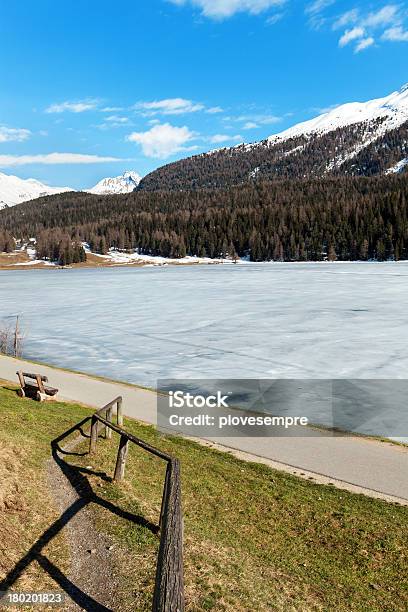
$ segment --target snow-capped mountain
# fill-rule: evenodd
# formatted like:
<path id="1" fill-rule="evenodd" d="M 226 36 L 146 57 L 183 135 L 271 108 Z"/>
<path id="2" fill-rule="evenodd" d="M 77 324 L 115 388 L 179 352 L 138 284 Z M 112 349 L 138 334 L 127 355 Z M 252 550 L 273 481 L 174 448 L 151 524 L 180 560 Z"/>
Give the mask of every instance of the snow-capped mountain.
<path id="1" fill-rule="evenodd" d="M 141 181 L 139 189 L 190 189 L 226 186 L 240 184 L 253 180 L 271 179 L 312 178 L 343 175 L 352 176 L 368 176 L 408 172 L 408 84 L 399 90 L 385 97 L 365 102 L 357 102 L 341 105 L 308 121 L 297 124 L 292 127 L 253 144 L 242 144 L 192 157 L 165 166 L 149 174 Z"/>
<path id="2" fill-rule="evenodd" d="M 118 177 L 106 178 L 98 182 L 93 188 L 86 190 L 87 192 L 99 195 L 118 194 L 129 193 L 135 190 L 141 181 L 141 176 L 137 173 L 133 171 L 127 171 Z"/>
<path id="3" fill-rule="evenodd" d="M 68 188 L 51 187 L 40 182 L 34 179 L 22 179 L 16 176 L 0 173 L 0 209 L 8 207 L 43 196 L 72 191 Z"/>
<path id="4" fill-rule="evenodd" d="M 308 121 L 300 123 L 280 133 L 271 136 L 267 139 L 272 144 L 279 141 L 283 141 L 300 136 L 319 135 L 355 124 L 374 121 L 381 119 L 379 130 L 374 130 L 373 135 L 383 133 L 398 127 L 408 120 L 408 83 L 398 91 L 388 96 L 361 103 L 348 103 L 334 108 L 328 112 Z"/>

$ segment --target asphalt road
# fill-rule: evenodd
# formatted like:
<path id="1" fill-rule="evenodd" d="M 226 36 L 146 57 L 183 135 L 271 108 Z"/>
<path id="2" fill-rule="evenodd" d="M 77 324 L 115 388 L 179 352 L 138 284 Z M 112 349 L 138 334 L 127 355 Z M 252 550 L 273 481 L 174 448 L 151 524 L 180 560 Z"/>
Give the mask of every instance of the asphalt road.
<path id="1" fill-rule="evenodd" d="M 261 458 L 263 462 L 277 468 L 311 478 L 318 482 L 330 482 L 339 487 L 386 499 L 408 503 L 408 448 L 393 444 L 355 436 L 337 437 L 329 437 L 322 435 L 282 438 L 249 438 L 243 437 L 225 438 L 219 437 L 206 439 L 230 449 L 235 449 L 237 454 L 247 459 Z M 150 424 L 156 424 L 156 392 L 133 386 L 94 378 L 87 376 L 8 357 L 0 356 L 0 379 L 17 382 L 16 371 L 21 370 L 38 373 L 48 376 L 50 385 L 59 388 L 59 397 L 97 407 L 101 407 L 120 394 L 123 398 L 123 409 L 125 415 Z"/>

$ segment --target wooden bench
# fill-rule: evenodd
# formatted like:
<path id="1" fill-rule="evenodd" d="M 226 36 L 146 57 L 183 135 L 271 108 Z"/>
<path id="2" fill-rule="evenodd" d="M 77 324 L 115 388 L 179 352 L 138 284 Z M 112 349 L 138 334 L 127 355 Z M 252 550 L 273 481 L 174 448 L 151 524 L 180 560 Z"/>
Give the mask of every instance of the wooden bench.
<path id="1" fill-rule="evenodd" d="M 20 388 L 17 393 L 21 397 L 28 397 L 40 401 L 45 401 L 55 397 L 58 392 L 58 389 L 44 385 L 49 379 L 45 376 L 19 371 L 17 373 L 20 384 Z"/>

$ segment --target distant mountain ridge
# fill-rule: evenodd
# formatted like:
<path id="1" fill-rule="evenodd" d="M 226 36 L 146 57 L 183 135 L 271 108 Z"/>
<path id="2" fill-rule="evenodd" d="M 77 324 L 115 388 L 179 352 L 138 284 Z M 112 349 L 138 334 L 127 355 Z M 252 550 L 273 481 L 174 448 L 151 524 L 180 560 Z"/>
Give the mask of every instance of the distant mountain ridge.
<path id="1" fill-rule="evenodd" d="M 209 188 L 221 188 L 259 179 L 288 179 L 319 178 L 327 176 L 369 176 L 405 172 L 408 168 L 408 84 L 399 90 L 385 97 L 362 103 L 357 102 L 341 105 L 311 120 L 300 123 L 284 131 L 252 144 L 241 144 L 231 148 L 223 148 L 166 165 L 145 176 L 139 184 L 139 190 L 169 189 L 174 190 Z"/>
<path id="2" fill-rule="evenodd" d="M 122 175 L 115 177 L 110 177 L 103 179 L 96 184 L 93 188 L 86 190 L 89 193 L 100 195 L 118 194 L 125 193 L 130 193 L 138 187 L 142 177 L 137 173 L 133 171 L 125 171 Z"/>
<path id="3" fill-rule="evenodd" d="M 93 187 L 83 191 L 98 195 L 130 194 L 134 191 L 174 191 L 225 188 L 260 180 L 289 179 L 309 179 L 344 176 L 373 176 L 408 172 L 408 84 L 399 90 L 385 97 L 365 102 L 348 103 L 332 109 L 311 120 L 299 123 L 284 131 L 252 144 L 240 144 L 230 148 L 223 148 L 187 158 L 162 166 L 142 178 L 137 172 L 127 171 L 119 176 L 102 179 Z M 67 187 L 50 187 L 33 179 L 26 180 L 0 173 L 0 209 L 44 196 L 73 191 Z"/>
<path id="4" fill-rule="evenodd" d="M 6 208 L 10 207 L 45 196 L 68 192 L 72 192 L 77 190 L 67 187 L 51 187 L 34 179 L 22 179 L 16 176 L 0 173 L 0 210 Z M 133 171 L 126 171 L 122 175 L 115 177 L 110 177 L 103 179 L 90 189 L 84 191 L 97 195 L 124 194 L 133 192 L 137 187 L 141 179 L 140 175 Z"/>
<path id="5" fill-rule="evenodd" d="M 16 176 L 0 173 L 0 210 L 6 208 L 31 200 L 44 196 L 72 191 L 67 187 L 51 187 L 40 182 L 34 179 L 22 179 Z"/>

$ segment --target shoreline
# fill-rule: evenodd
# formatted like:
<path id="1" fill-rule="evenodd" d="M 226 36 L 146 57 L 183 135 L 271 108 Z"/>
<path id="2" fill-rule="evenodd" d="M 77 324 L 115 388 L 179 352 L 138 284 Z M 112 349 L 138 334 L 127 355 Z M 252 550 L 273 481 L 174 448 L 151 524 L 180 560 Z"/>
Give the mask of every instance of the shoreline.
<path id="1" fill-rule="evenodd" d="M 63 266 L 47 260 L 40 260 L 35 258 L 35 250 L 17 249 L 10 253 L 0 252 L 0 270 L 66 270 L 106 268 L 131 268 L 187 266 L 241 265 L 276 266 L 291 265 L 300 266 L 314 264 L 319 265 L 363 264 L 367 265 L 384 264 L 390 265 L 407 264 L 408 260 L 332 260 L 325 259 L 319 260 L 295 261 L 279 261 L 275 260 L 251 261 L 247 257 L 235 259 L 228 258 L 212 258 L 186 255 L 182 258 L 173 258 L 156 255 L 148 255 L 111 249 L 104 255 L 92 252 L 86 248 L 87 261 Z"/>
<path id="2" fill-rule="evenodd" d="M 298 261 L 263 261 L 255 262 L 244 260 L 239 260 L 235 262 L 231 260 L 216 260 L 200 261 L 192 256 L 189 261 L 177 260 L 152 261 L 144 260 L 121 262 L 108 260 L 97 263 L 93 261 L 85 262 L 63 266 L 45 261 L 32 263 L 28 262 L 4 264 L 0 262 L 0 271 L 41 270 L 48 270 L 52 271 L 61 270 L 100 269 L 118 268 L 123 269 L 132 268 L 143 269 L 141 268 L 186 267 L 221 266 L 225 265 L 229 266 L 236 265 L 255 266 L 275 266 L 294 265 L 299 267 L 312 264 L 317 265 L 353 265 L 357 264 L 366 265 L 399 265 L 408 264 L 408 260 L 389 261 L 359 260 L 332 261 L 322 260 Z"/>
<path id="3" fill-rule="evenodd" d="M 45 367 L 97 380 L 103 382 L 126 386 L 130 388 L 147 391 L 156 395 L 166 396 L 166 394 L 153 387 L 112 378 L 105 376 L 55 365 L 45 362 L 35 360 L 23 357 L 10 357 L 19 361 L 27 362 L 31 364 Z M 325 432 L 331 432 L 335 436 L 336 434 L 342 437 L 355 437 L 398 446 L 408 449 L 408 444 L 392 438 L 367 434 L 335 428 L 314 423 L 308 423 L 307 428 Z M 264 413 L 253 411 L 236 406 L 230 406 L 235 410 L 240 411 L 251 412 L 255 415 L 265 414 Z M 9 357 L 0 353 L 0 357 Z"/>
<path id="4" fill-rule="evenodd" d="M 0 270 L 43 269 L 53 270 L 91 268 L 130 267 L 142 268 L 148 267 L 182 266 L 231 264 L 236 263 L 231 259 L 214 258 L 190 256 L 186 256 L 178 259 L 152 255 L 144 255 L 133 252 L 126 252 L 110 250 L 106 255 L 86 251 L 87 260 L 83 262 L 70 264 L 65 266 L 46 260 L 40 260 L 35 258 L 35 252 L 29 253 L 25 250 L 18 249 L 10 253 L 0 253 Z M 239 260 L 240 263 L 248 263 L 243 260 Z"/>
<path id="5" fill-rule="evenodd" d="M 252 462 L 263 463 L 305 479 L 389 501 L 408 505 L 408 490 L 400 486 L 404 482 L 398 474 L 402 471 L 406 473 L 402 463 L 406 461 L 408 466 L 407 446 L 395 444 L 391 441 L 350 434 L 340 437 L 330 437 L 296 438 L 297 443 L 293 445 L 293 439 L 277 438 L 197 438 L 197 442 L 240 457 Z M 156 393 L 154 389 L 108 379 L 84 373 L 74 372 L 36 362 L 0 356 L 0 379 L 16 387 L 15 371 L 23 366 L 39 365 L 42 369 L 41 373 L 48 375 L 52 381 L 60 390 L 61 400 L 75 401 L 88 406 L 99 407 L 111 400 L 113 396 L 121 394 L 124 399 L 124 414 L 128 417 L 144 423 L 155 425 L 156 419 Z M 361 464 L 361 469 L 356 474 L 355 465 Z"/>

